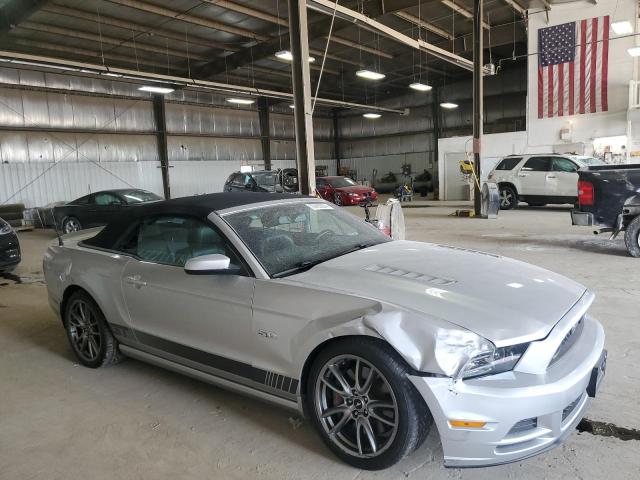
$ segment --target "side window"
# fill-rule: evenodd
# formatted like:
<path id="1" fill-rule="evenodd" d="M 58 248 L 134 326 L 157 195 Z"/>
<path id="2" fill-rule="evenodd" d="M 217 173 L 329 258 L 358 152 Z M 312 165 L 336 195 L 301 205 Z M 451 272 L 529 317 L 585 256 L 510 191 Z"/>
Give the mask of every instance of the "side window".
<path id="1" fill-rule="evenodd" d="M 574 173 L 577 172 L 578 168 L 571 160 L 564 158 L 553 158 L 553 171 Z"/>
<path id="2" fill-rule="evenodd" d="M 512 170 L 522 159 L 522 157 L 511 157 L 503 159 L 498 165 L 497 164 L 496 170 L 500 170 L 507 171 Z"/>
<path id="3" fill-rule="evenodd" d="M 110 193 L 99 193 L 94 195 L 94 203 L 97 205 L 118 205 L 123 204 L 119 197 Z"/>
<path id="4" fill-rule="evenodd" d="M 248 275 L 234 251 L 216 229 L 194 218 L 177 216 L 164 216 L 147 219 L 140 223 L 121 244 L 120 250 L 127 253 L 133 254 L 144 261 L 174 266 L 183 267 L 189 259 L 210 254 L 220 254 L 228 256 L 231 260 L 231 270 L 240 275 Z"/>
<path id="5" fill-rule="evenodd" d="M 243 179 L 243 174 L 237 173 L 238 174 L 234 174 L 232 182 L 234 186 L 242 187 L 244 186 Z"/>
<path id="6" fill-rule="evenodd" d="M 84 197 L 82 197 L 72 202 L 73 204 L 78 205 L 86 205 L 93 202 L 90 201 L 93 196 L 94 195 L 88 195 Z"/>
<path id="7" fill-rule="evenodd" d="M 550 170 L 550 158 L 546 157 L 533 157 L 527 160 L 525 164 L 522 168 L 522 170 L 527 171 L 533 171 L 546 172 Z"/>

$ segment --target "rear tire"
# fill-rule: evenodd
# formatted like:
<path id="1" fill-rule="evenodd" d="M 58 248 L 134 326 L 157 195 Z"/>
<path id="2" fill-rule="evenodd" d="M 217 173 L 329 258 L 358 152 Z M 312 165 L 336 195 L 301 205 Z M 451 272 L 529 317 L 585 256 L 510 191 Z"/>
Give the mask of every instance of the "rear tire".
<path id="1" fill-rule="evenodd" d="M 499 187 L 500 205 L 500 210 L 508 210 L 516 208 L 518 204 L 518 196 L 516 190 L 511 186 L 507 185 L 503 185 Z"/>
<path id="2" fill-rule="evenodd" d="M 350 465 L 360 469 L 378 470 L 390 467 L 415 450 L 423 443 L 430 429 L 432 418 L 422 398 L 408 377 L 408 369 L 405 363 L 391 347 L 383 342 L 365 337 L 350 337 L 332 343 L 319 353 L 312 365 L 308 377 L 305 402 L 309 417 L 325 443 L 337 456 Z"/>
<path id="3" fill-rule="evenodd" d="M 90 295 L 84 291 L 78 290 L 72 294 L 65 304 L 65 309 L 63 313 L 63 321 L 69 342 L 76 357 L 81 364 L 91 369 L 118 363 L 123 357 L 119 350 L 117 341 L 114 337 L 109 328 L 102 312 Z"/>
<path id="4" fill-rule="evenodd" d="M 631 256 L 636 258 L 640 257 L 640 216 L 636 216 L 626 228 L 625 235 L 625 244 L 628 251 Z"/>

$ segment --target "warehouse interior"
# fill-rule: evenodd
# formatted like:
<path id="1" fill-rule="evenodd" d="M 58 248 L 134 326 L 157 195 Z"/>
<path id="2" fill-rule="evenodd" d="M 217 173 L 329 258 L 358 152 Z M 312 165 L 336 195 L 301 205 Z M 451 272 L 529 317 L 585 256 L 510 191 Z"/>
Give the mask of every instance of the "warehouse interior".
<path id="1" fill-rule="evenodd" d="M 622 221 L 594 237 L 592 228 L 572 226 L 573 201 L 527 201 L 497 212 L 503 188 L 485 190 L 501 161 L 509 157 L 567 155 L 592 158 L 620 169 L 640 162 L 639 3 L 635 0 L 125 0 L 0 0 L 0 211 L 19 241 L 20 263 L 0 275 L 0 380 L 4 386 L 0 411 L 0 478 L 313 478 L 604 478 L 639 478 L 640 418 L 638 376 L 633 373 L 640 356 L 640 339 L 634 330 L 640 296 L 638 259 L 629 257 Z M 590 314 L 603 324 L 608 352 L 608 375 L 575 432 L 550 452 L 509 464 L 479 469 L 445 468 L 437 429 L 432 429 L 423 445 L 397 465 L 376 472 L 347 465 L 331 454 L 303 415 L 132 359 L 113 367 L 94 370 L 79 365 L 48 299 L 42 256 L 67 229 L 53 211 L 100 191 L 143 190 L 167 200 L 226 191 L 235 173 L 296 171 L 299 193 L 315 196 L 318 177 L 347 177 L 355 185 L 377 191 L 379 204 L 399 198 L 408 240 L 435 243 L 512 258 L 554 271 L 578 282 L 597 295 Z M 607 18 L 588 40 L 608 48 L 608 58 L 592 56 L 593 81 L 592 109 L 574 111 L 572 93 L 552 106 L 551 96 L 563 96 L 562 83 L 542 92 L 541 30 L 590 18 Z M 339 208 L 363 220 L 368 213 L 356 204 Z M 630 29 L 619 34 L 609 27 L 626 22 Z M 468 275 L 481 278 L 487 273 L 469 268 Z M 630 187 L 640 197 L 640 184 Z"/>

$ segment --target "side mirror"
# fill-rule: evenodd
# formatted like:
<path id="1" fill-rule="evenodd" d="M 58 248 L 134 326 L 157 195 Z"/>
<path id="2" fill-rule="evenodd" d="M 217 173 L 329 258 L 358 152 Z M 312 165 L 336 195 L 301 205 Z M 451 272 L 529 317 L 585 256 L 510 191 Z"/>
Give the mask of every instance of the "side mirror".
<path id="1" fill-rule="evenodd" d="M 203 275 L 215 273 L 229 269 L 230 263 L 230 258 L 221 254 L 210 254 L 191 258 L 186 263 L 184 269 L 187 274 L 198 275 Z"/>

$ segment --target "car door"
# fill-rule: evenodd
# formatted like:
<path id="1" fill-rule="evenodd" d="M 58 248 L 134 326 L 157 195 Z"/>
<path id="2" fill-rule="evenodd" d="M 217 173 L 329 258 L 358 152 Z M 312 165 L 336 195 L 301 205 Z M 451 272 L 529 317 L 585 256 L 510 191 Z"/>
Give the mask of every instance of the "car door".
<path id="1" fill-rule="evenodd" d="M 110 192 L 99 192 L 94 194 L 90 205 L 88 205 L 87 210 L 89 218 L 89 223 L 92 225 L 105 225 L 117 217 L 124 205 L 124 201 L 118 196 Z"/>
<path id="2" fill-rule="evenodd" d="M 528 159 L 521 168 L 517 174 L 519 182 L 518 194 L 525 196 L 546 196 L 550 195 L 547 184 L 547 177 L 550 173 L 551 165 L 551 158 L 543 156 L 536 156 Z"/>
<path id="3" fill-rule="evenodd" d="M 569 159 L 561 157 L 554 157 L 552 160 L 552 170 L 548 177 L 549 189 L 554 191 L 553 195 L 570 199 L 574 199 L 577 197 L 578 167 L 574 162 Z"/>
<path id="4" fill-rule="evenodd" d="M 121 250 L 134 256 L 124 269 L 121 282 L 125 300 L 137 340 L 148 348 L 157 349 L 188 360 L 210 365 L 213 355 L 221 357 L 220 363 L 230 360 L 252 363 L 251 348 L 247 347 L 251 335 L 252 301 L 255 280 L 234 249 L 216 228 L 197 219 L 186 216 L 160 216 L 143 220 L 123 243 Z M 232 270 L 203 275 L 189 275 L 183 268 L 189 258 L 214 253 L 226 254 L 231 260 Z"/>

